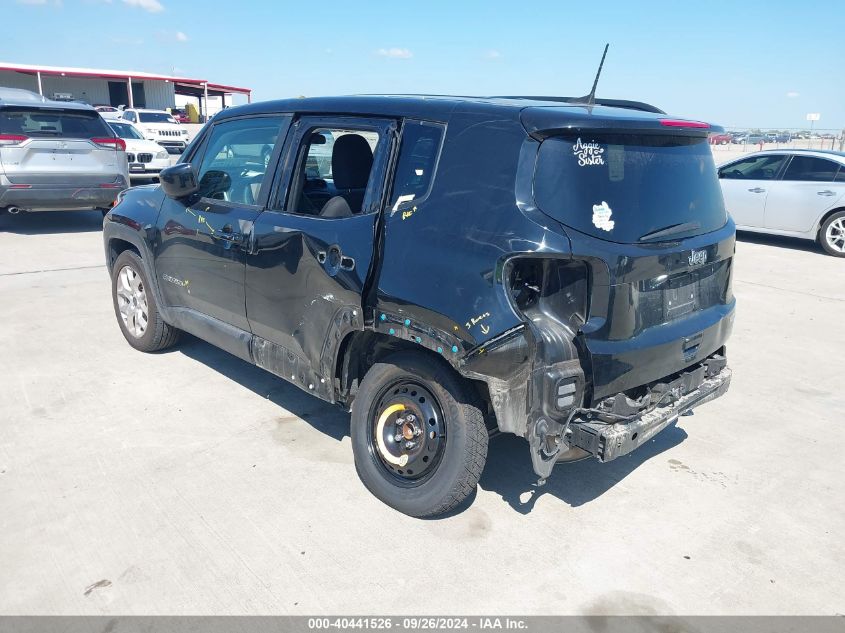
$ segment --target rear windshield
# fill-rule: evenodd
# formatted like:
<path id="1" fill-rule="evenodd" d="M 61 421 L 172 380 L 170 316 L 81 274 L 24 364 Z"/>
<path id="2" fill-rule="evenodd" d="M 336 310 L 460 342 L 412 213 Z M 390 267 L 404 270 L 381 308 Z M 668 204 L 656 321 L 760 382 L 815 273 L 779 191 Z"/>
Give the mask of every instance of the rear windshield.
<path id="1" fill-rule="evenodd" d="M 149 123 L 176 123 L 176 120 L 169 114 L 162 112 L 161 113 L 155 112 L 139 112 L 138 114 L 140 122 Z"/>
<path id="2" fill-rule="evenodd" d="M 550 137 L 541 144 L 535 170 L 534 197 L 539 208 L 564 224 L 584 233 L 610 241 L 627 243 L 676 239 L 720 229 L 728 219 L 707 138 L 606 134 Z"/>
<path id="3" fill-rule="evenodd" d="M 11 108 L 0 110 L 0 134 L 23 135 L 34 138 L 83 138 L 110 137 L 114 136 L 100 115 L 95 111 L 25 108 Z"/>

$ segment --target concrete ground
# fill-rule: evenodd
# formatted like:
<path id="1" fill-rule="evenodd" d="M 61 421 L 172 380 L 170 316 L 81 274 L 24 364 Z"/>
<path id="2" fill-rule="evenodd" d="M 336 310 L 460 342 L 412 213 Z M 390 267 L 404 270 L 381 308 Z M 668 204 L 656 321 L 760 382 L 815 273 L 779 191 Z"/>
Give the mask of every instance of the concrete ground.
<path id="1" fill-rule="evenodd" d="M 472 504 L 443 520 L 414 520 L 383 506 L 357 481 L 348 436 L 348 415 L 203 342 L 189 338 L 171 352 L 143 355 L 125 343 L 115 322 L 103 260 L 99 213 L 53 213 L 0 217 L 0 614 L 349 614 L 490 613 L 831 614 L 845 612 L 845 461 L 841 454 L 845 365 L 845 261 L 823 255 L 810 243 L 744 236 L 737 248 L 735 291 L 740 305 L 728 356 L 735 372 L 731 392 L 668 429 L 635 453 L 604 466 L 591 460 L 560 467 L 545 487 L 536 490 L 525 441 L 507 435 L 492 440 L 488 464 Z"/>

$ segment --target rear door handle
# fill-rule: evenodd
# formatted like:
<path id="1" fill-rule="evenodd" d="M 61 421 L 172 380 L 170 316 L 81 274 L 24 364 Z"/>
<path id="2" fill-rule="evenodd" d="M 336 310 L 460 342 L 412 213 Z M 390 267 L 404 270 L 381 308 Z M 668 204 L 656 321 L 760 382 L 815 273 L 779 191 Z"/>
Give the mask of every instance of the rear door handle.
<path id="1" fill-rule="evenodd" d="M 354 270 L 355 264 L 355 260 L 351 257 L 343 255 L 339 246 L 333 244 L 328 251 L 317 251 L 317 259 L 320 264 L 325 265 L 329 274 L 334 275 L 340 269 L 350 271 Z"/>
<path id="2" fill-rule="evenodd" d="M 818 190 L 817 195 L 828 196 L 833 196 L 837 194 L 833 191 L 829 190 L 822 190 L 824 191 L 819 191 Z"/>
<path id="3" fill-rule="evenodd" d="M 766 191 L 765 189 L 757 187 L 753 188 L 748 189 L 749 192 L 756 193 L 762 193 Z"/>

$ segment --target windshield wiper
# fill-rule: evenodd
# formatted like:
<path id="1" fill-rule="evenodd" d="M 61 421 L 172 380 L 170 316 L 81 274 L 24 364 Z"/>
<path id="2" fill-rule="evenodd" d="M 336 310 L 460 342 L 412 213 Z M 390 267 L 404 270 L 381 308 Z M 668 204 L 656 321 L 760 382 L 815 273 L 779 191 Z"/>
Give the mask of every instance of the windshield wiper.
<path id="1" fill-rule="evenodd" d="M 638 241 L 646 241 L 657 238 L 664 237 L 684 232 L 689 230 L 693 230 L 701 228 L 700 222 L 686 222 L 672 225 L 662 229 L 648 233 L 640 237 Z"/>

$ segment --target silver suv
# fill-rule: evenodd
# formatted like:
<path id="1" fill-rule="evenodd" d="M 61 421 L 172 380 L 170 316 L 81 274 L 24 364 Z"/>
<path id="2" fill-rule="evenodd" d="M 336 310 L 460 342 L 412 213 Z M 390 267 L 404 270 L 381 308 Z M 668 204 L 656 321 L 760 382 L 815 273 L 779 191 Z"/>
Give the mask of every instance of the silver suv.
<path id="1" fill-rule="evenodd" d="M 120 191 L 129 187 L 128 169 L 124 141 L 117 137 L 93 107 L 79 103 L 51 101 L 37 94 L 24 90 L 0 88 L 0 209 L 14 213 L 24 211 L 109 209 Z"/>

